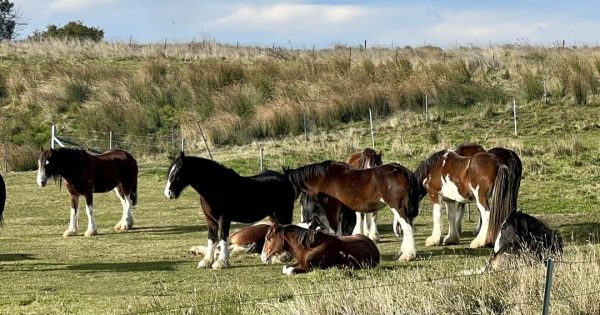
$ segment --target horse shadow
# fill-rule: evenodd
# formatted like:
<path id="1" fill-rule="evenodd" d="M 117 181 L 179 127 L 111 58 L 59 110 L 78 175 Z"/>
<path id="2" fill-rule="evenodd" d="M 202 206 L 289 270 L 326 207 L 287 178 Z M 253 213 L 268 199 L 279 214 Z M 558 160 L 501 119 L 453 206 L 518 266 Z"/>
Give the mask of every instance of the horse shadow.
<path id="1" fill-rule="evenodd" d="M 591 242 L 592 243 L 600 243 L 600 222 L 580 222 L 578 223 L 568 223 L 559 225 L 556 228 L 560 233 L 562 237 L 565 241 L 575 245 L 587 244 Z"/>
<path id="2" fill-rule="evenodd" d="M 189 261 L 151 261 L 147 262 L 129 262 L 107 263 L 86 263 L 70 265 L 66 266 L 65 270 L 89 272 L 130 272 L 153 271 L 172 271 L 176 270 L 176 265 L 183 263 L 187 263 Z"/>
<path id="3" fill-rule="evenodd" d="M 0 262 L 12 262 L 19 261 L 32 260 L 36 260 L 35 255 L 30 254 L 14 253 L 8 253 L 4 254 L 0 254 Z"/>
<path id="4" fill-rule="evenodd" d="M 207 231 L 207 225 L 188 225 L 176 226 L 154 226 L 140 227 L 136 227 L 126 232 L 131 233 L 144 233 L 163 234 L 167 235 L 172 234 L 181 234 L 197 232 L 203 232 Z"/>

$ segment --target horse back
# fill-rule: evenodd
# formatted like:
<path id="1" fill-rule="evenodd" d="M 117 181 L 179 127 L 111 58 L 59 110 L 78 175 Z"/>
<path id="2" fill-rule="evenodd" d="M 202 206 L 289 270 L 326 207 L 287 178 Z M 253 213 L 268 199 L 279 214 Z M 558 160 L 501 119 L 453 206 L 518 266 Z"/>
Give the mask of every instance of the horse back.
<path id="1" fill-rule="evenodd" d="M 374 266 L 380 262 L 380 254 L 378 248 L 372 240 L 363 235 L 352 235 L 348 236 L 343 236 L 339 237 L 341 245 L 341 251 L 350 256 L 349 258 L 355 267 Z"/>
<path id="2" fill-rule="evenodd" d="M 350 167 L 355 168 L 359 168 L 360 166 L 360 159 L 362 155 L 362 152 L 359 151 L 352 154 L 350 156 L 347 160 L 346 162 Z"/>
<path id="3" fill-rule="evenodd" d="M 91 163 L 94 175 L 94 192 L 105 192 L 111 190 L 121 183 L 128 190 L 132 189 L 137 181 L 138 169 L 137 162 L 128 152 L 116 149 L 108 151 L 96 156 L 90 155 Z"/>

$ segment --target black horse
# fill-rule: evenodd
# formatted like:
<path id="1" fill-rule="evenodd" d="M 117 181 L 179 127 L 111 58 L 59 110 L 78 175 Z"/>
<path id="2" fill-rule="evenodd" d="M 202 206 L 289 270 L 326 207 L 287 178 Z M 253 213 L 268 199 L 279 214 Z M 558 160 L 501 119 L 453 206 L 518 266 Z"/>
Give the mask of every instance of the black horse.
<path id="1" fill-rule="evenodd" d="M 3 221 L 3 213 L 5 205 L 6 196 L 6 192 L 5 183 L 1 174 L 0 175 L 0 225 L 2 225 Z"/>
<path id="2" fill-rule="evenodd" d="M 298 194 L 294 187 L 288 179 L 280 173 L 273 171 L 265 171 L 257 175 L 249 177 L 244 177 L 214 161 L 198 157 L 187 157 L 182 151 L 177 157 L 170 168 L 164 194 L 168 199 L 177 199 L 185 187 L 191 186 L 199 193 L 201 205 L 206 218 L 208 229 L 208 245 L 205 257 L 198 263 L 198 268 L 212 267 L 214 269 L 228 268 L 229 264 L 228 239 L 231 222 L 253 223 L 269 216 L 272 221 L 288 225 L 292 221 L 294 204 Z M 218 260 L 214 261 L 214 253 L 218 237 L 220 250 Z"/>
<path id="3" fill-rule="evenodd" d="M 513 211 L 503 223 L 494 245 L 494 252 L 485 269 L 497 269 L 506 264 L 511 262 L 516 257 L 522 256 L 537 261 L 542 261 L 551 256 L 561 255 L 563 248 L 563 241 L 559 233 L 551 229 L 545 224 L 539 220 L 527 214 L 517 211 Z"/>

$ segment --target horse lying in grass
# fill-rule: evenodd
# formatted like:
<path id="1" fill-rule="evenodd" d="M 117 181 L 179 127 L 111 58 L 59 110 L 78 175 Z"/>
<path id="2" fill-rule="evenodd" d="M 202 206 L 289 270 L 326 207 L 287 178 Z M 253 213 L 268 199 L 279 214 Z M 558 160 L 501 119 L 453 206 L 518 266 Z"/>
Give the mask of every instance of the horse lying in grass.
<path id="1" fill-rule="evenodd" d="M 524 213 L 517 211 L 513 211 L 503 223 L 494 245 L 494 251 L 485 269 L 498 269 L 507 264 L 522 256 L 537 261 L 545 261 L 548 257 L 561 255 L 563 250 L 563 241 L 559 233 L 551 229 L 545 224 L 536 218 Z"/>
<path id="2" fill-rule="evenodd" d="M 229 235 L 229 251 L 230 255 L 243 254 L 248 254 L 261 253 L 263 248 L 267 232 L 272 225 L 271 223 L 258 223 L 253 225 L 241 228 L 235 231 Z M 205 255 L 207 251 L 207 246 L 192 246 L 187 252 L 194 255 Z M 286 252 L 276 256 L 277 260 L 281 262 L 288 261 L 289 254 Z M 215 255 L 221 250 L 218 247 L 216 252 L 215 250 Z"/>
<path id="3" fill-rule="evenodd" d="M 273 264 L 275 256 L 287 251 L 295 258 L 295 263 L 283 267 L 283 273 L 288 275 L 308 272 L 315 268 L 324 269 L 334 267 L 344 267 L 357 268 L 374 267 L 380 263 L 380 254 L 374 242 L 364 235 L 354 235 L 337 237 L 317 231 L 306 229 L 292 225 L 274 225 L 268 230 L 260 259 L 267 264 Z"/>

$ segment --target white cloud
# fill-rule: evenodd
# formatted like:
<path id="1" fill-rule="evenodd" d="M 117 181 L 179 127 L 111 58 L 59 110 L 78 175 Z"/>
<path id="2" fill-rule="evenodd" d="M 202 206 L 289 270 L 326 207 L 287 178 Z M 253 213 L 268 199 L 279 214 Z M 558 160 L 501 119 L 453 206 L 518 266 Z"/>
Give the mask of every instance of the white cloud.
<path id="1" fill-rule="evenodd" d="M 331 5 L 309 4 L 276 4 L 268 6 L 240 6 L 235 9 L 233 13 L 216 20 L 218 24 L 245 26 L 278 25 L 293 23 L 321 23 L 332 24 L 344 22 L 366 16 L 372 13 L 368 8 L 351 5 Z"/>
<path id="2" fill-rule="evenodd" d="M 87 9 L 94 6 L 102 4 L 111 3 L 117 0 L 54 0 L 49 2 L 48 8 L 50 12 L 76 11 Z"/>

